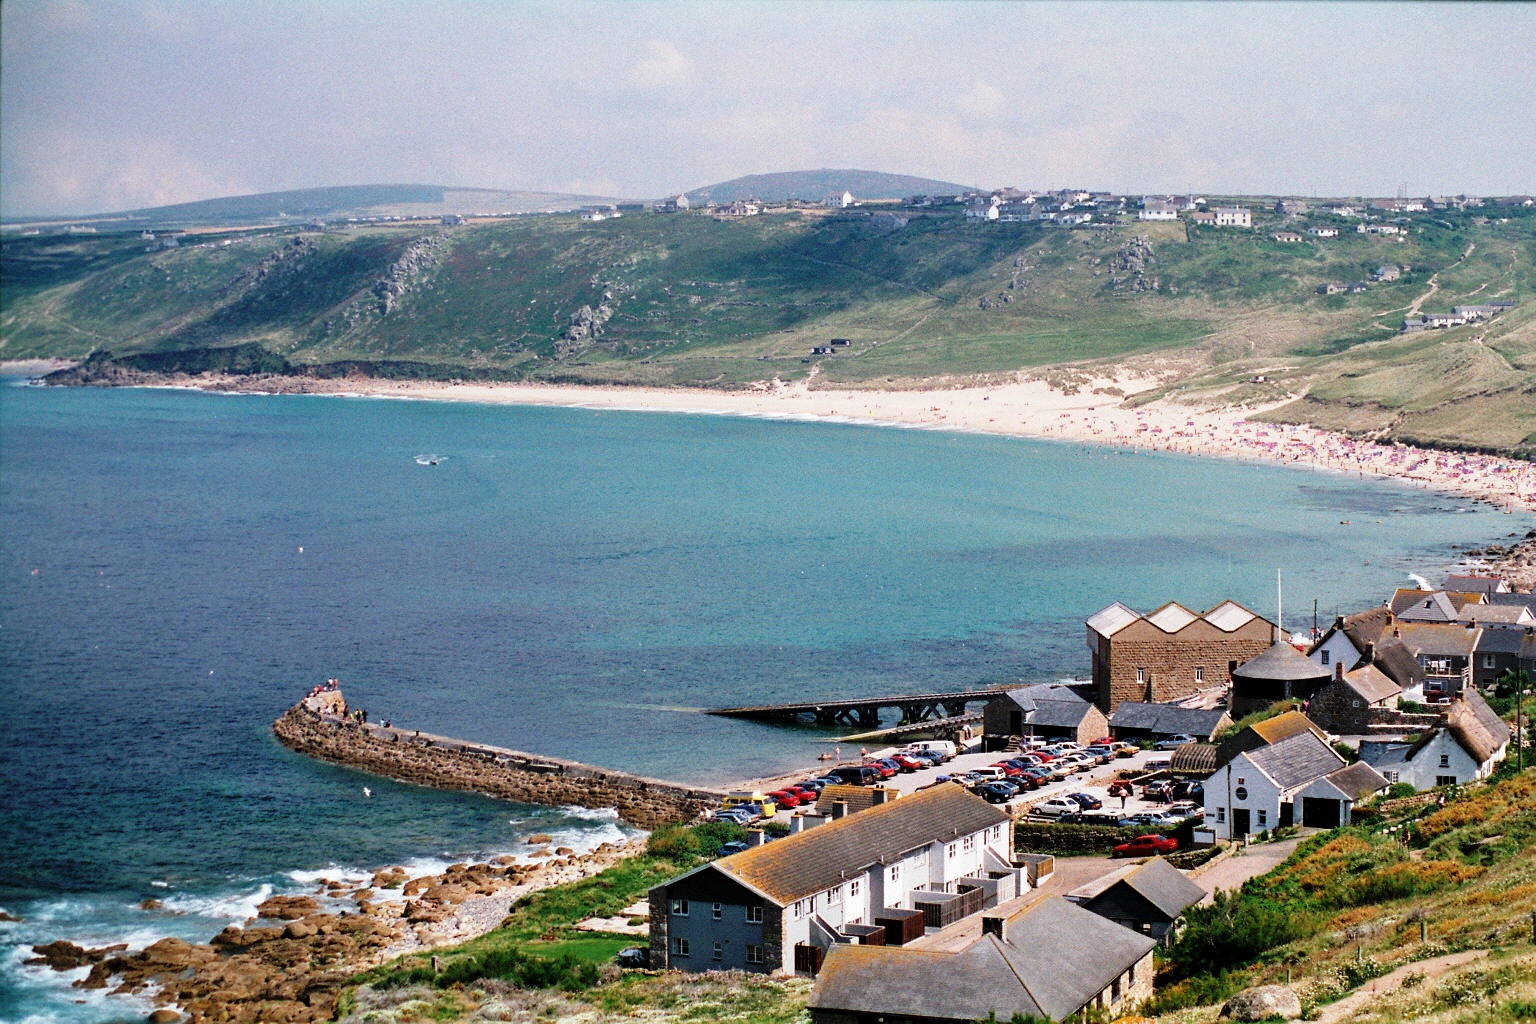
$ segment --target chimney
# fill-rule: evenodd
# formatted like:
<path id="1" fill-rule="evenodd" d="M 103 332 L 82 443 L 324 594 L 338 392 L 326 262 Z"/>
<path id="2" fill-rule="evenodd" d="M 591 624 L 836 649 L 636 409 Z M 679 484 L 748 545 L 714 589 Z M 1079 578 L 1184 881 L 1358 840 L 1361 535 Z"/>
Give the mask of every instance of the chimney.
<path id="1" fill-rule="evenodd" d="M 833 801 L 831 808 L 831 818 L 836 821 L 846 816 L 849 812 L 848 804 L 845 799 L 839 799 Z"/>
<path id="2" fill-rule="evenodd" d="M 1364 645 L 1364 659 L 1366 664 L 1374 664 L 1375 660 L 1374 642 L 1369 642 Z"/>
<path id="3" fill-rule="evenodd" d="M 808 813 L 795 816 L 791 820 L 791 833 L 803 832 L 822 824 L 829 819 L 826 814 L 818 813 Z"/>
<path id="4" fill-rule="evenodd" d="M 983 936 L 993 935 L 1003 942 L 1007 942 L 1007 918 L 1002 915 L 984 915 L 981 922 Z"/>
<path id="5" fill-rule="evenodd" d="M 1338 681 L 1342 680 L 1344 675 L 1343 662 L 1336 662 L 1335 665 L 1334 679 Z"/>
<path id="6" fill-rule="evenodd" d="M 894 799 L 900 795 L 900 792 L 883 786 L 873 788 L 871 792 L 872 798 L 872 806 L 878 806 L 886 803 Z"/>
<path id="7" fill-rule="evenodd" d="M 754 829 L 747 833 L 748 838 L 747 840 L 750 847 L 758 847 L 766 844 L 768 840 L 765 832 L 759 829 Z"/>

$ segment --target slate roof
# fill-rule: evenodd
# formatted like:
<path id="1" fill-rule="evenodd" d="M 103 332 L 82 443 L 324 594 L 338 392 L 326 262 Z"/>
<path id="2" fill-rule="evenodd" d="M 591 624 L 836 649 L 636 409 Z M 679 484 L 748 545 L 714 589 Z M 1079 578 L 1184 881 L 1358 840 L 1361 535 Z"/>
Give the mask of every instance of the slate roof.
<path id="1" fill-rule="evenodd" d="M 1365 665 L 1344 674 L 1343 681 L 1369 704 L 1374 704 L 1400 693 L 1403 688 L 1380 670 L 1370 665 Z"/>
<path id="2" fill-rule="evenodd" d="M 1259 680 L 1306 680 L 1327 678 L 1330 672 L 1313 662 L 1287 643 L 1279 642 L 1237 668 L 1232 675 L 1236 677 Z"/>
<path id="3" fill-rule="evenodd" d="M 1492 575 L 1451 575 L 1446 578 L 1445 589 L 1455 591 L 1490 595 L 1498 592 L 1508 587 L 1500 577 Z"/>
<path id="4" fill-rule="evenodd" d="M 1130 872 L 1082 904 L 1088 909 L 1117 886 L 1126 886 L 1148 901 L 1170 920 L 1176 919 L 1186 909 L 1202 900 L 1207 894 L 1205 890 L 1161 857 L 1155 857 Z"/>
<path id="5" fill-rule="evenodd" d="M 1125 701 L 1119 705 L 1109 719 L 1110 727 L 1117 729 L 1143 730 L 1162 735 L 1188 734 L 1193 736 L 1209 738 L 1221 725 L 1227 714 L 1225 709 L 1187 708 L 1172 704 Z"/>
<path id="6" fill-rule="evenodd" d="M 1520 628 L 1489 628 L 1481 630 L 1475 646 L 1475 652 L 1479 653 L 1519 655 L 1526 638 L 1526 632 Z"/>
<path id="7" fill-rule="evenodd" d="M 1422 681 L 1425 675 L 1424 670 L 1411 650 L 1398 638 L 1389 638 L 1378 643 L 1373 652 L 1376 666 L 1405 689 Z"/>
<path id="8" fill-rule="evenodd" d="M 988 934 L 955 954 L 887 947 L 838 944 L 829 950 L 808 1004 L 812 1009 L 853 1010 L 872 1015 L 886 1014 L 951 1021 L 975 1021 L 994 1011 L 1000 1020 L 1018 1014 L 1063 1019 L 1089 1002 L 1156 946 L 1155 940 L 1114 923 L 1058 897 L 1047 897 L 1011 916 L 1004 925 L 1007 942 Z"/>
<path id="9" fill-rule="evenodd" d="M 1489 603 L 1498 606 L 1520 605 L 1529 608 L 1536 614 L 1536 594 L 1530 593 L 1497 593 L 1489 595 Z"/>
<path id="10" fill-rule="evenodd" d="M 1294 789 L 1334 772 L 1345 762 L 1327 743 L 1312 732 L 1307 731 L 1247 752 L 1249 760 L 1282 789 Z"/>
<path id="11" fill-rule="evenodd" d="M 1495 624 L 1522 625 L 1531 621 L 1532 612 L 1525 605 L 1480 604 L 1464 606 L 1462 610 L 1462 621 L 1474 621 L 1479 624 Z"/>
<path id="12" fill-rule="evenodd" d="M 1417 656 L 1453 656 L 1470 657 L 1476 644 L 1479 630 L 1459 623 L 1405 623 L 1397 627 L 1404 645 Z"/>
<path id="13" fill-rule="evenodd" d="M 1361 797 L 1378 792 L 1389 785 L 1389 781 L 1372 766 L 1362 761 L 1357 761 L 1335 770 L 1326 776 L 1327 780 L 1357 802 Z"/>
<path id="14" fill-rule="evenodd" d="M 1405 620 L 1443 622 L 1454 621 L 1457 616 L 1457 606 L 1444 591 L 1431 592 L 1413 589 L 1400 589 L 1395 591 L 1390 604 L 1391 609 L 1398 618 Z"/>
<path id="15" fill-rule="evenodd" d="M 783 906 L 841 883 L 846 877 L 875 863 L 887 863 L 916 848 L 938 840 L 973 834 L 990 826 L 1011 824 L 1009 814 L 956 786 L 943 786 L 925 790 L 716 861 L 698 870 L 716 869 Z"/>
<path id="16" fill-rule="evenodd" d="M 1052 683 L 1023 687 L 1007 691 L 1006 695 L 1026 713 L 1025 724 L 1054 728 L 1075 728 L 1095 706 L 1067 684 Z"/>
<path id="17" fill-rule="evenodd" d="M 1347 637 L 1358 650 L 1364 651 L 1368 644 L 1377 643 L 1393 622 L 1394 616 L 1390 608 L 1385 605 L 1343 617 L 1340 621 L 1340 627 Z"/>

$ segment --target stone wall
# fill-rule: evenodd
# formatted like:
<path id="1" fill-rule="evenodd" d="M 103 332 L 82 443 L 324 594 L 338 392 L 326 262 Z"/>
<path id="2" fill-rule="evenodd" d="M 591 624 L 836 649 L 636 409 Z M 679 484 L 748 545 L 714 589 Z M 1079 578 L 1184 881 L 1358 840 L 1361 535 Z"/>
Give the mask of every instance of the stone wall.
<path id="1" fill-rule="evenodd" d="M 694 818 L 721 799 L 723 792 L 689 787 L 602 768 L 398 728 L 387 728 L 374 724 L 361 725 L 330 712 L 316 709 L 312 698 L 286 711 L 272 726 L 279 740 L 298 753 L 401 781 L 440 789 L 471 791 L 507 800 L 553 806 L 575 805 L 590 808 L 614 808 L 625 822 L 646 829 Z"/>

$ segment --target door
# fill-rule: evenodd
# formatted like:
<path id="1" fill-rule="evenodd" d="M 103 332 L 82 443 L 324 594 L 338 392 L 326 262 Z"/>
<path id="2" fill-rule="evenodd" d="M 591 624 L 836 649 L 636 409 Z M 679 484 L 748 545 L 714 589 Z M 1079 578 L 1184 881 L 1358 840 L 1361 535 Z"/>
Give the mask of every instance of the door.
<path id="1" fill-rule="evenodd" d="M 1335 828 L 1341 824 L 1341 801 L 1323 798 L 1304 797 L 1302 801 L 1302 825 L 1311 828 Z"/>
<path id="2" fill-rule="evenodd" d="M 1233 808 L 1232 817 L 1232 833 L 1234 837 L 1248 834 L 1250 830 L 1250 808 Z"/>

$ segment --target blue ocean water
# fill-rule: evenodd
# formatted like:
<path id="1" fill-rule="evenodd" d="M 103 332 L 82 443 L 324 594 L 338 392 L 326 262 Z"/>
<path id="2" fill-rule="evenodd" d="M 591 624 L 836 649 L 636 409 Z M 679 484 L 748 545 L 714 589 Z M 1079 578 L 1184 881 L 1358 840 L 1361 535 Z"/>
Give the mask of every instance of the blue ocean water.
<path id="1" fill-rule="evenodd" d="M 1412 571 L 1435 577 L 1462 548 L 1529 530 L 1532 521 L 1434 493 L 1329 474 L 956 433 L 725 417 L 292 396 L 234 396 L 185 391 L 43 389 L 12 384 L 0 389 L 0 818 L 0 906 L 24 922 L 0 924 L 0 1020 L 142 1020 L 139 1008 L 69 990 L 63 977 L 19 965 L 34 941 L 145 942 L 168 933 L 203 940 L 273 891 L 298 890 L 319 871 L 445 861 L 513 850 L 535 830 L 593 844 L 620 833 L 611 816 L 518 805 L 391 784 L 294 756 L 270 738 L 269 722 L 313 684 L 337 675 L 351 703 L 403 725 L 677 779 L 720 782 L 813 763 L 824 735 L 700 715 L 699 707 L 1071 677 L 1087 672 L 1082 620 L 1114 599 L 1145 611 L 1173 599 L 1199 610 L 1229 597 L 1273 616 L 1277 568 L 1284 571 L 1287 626 L 1377 603 Z"/>

